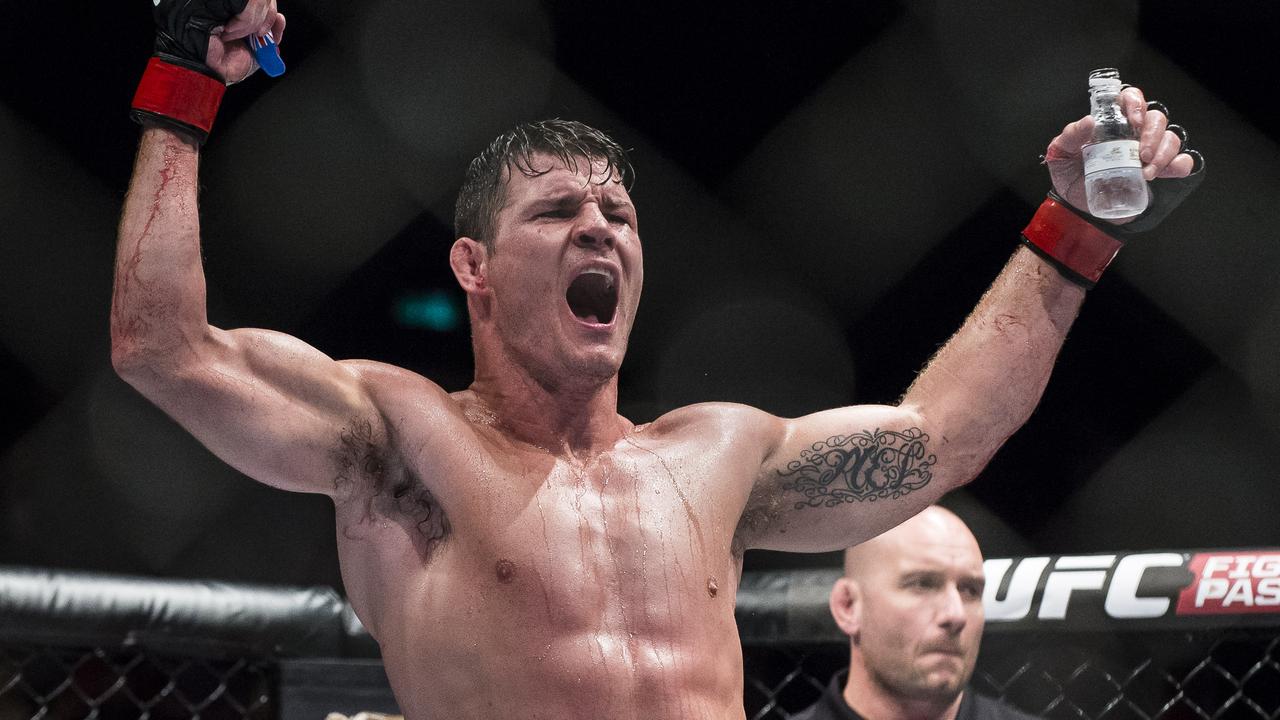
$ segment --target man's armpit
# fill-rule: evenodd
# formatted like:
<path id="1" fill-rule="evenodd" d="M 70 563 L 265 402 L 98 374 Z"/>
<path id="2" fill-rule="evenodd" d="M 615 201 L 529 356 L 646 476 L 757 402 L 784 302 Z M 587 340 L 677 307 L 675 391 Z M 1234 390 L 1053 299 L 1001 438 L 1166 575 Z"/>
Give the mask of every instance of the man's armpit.
<path id="1" fill-rule="evenodd" d="M 351 423 L 340 432 L 338 446 L 333 453 L 335 499 L 338 503 L 355 502 L 362 509 L 357 518 L 357 523 L 373 523 L 376 516 L 388 518 L 402 525 L 408 531 L 420 556 L 427 559 L 450 532 L 449 520 L 435 496 L 423 481 L 408 469 L 402 459 L 396 455 L 385 438 L 380 437 L 371 422 L 362 420 Z M 348 537 L 354 537 L 352 528 L 347 528 Z"/>
<path id="2" fill-rule="evenodd" d="M 785 500 L 798 510 L 807 507 L 833 507 L 846 503 L 900 498 L 929 484 L 937 457 L 929 451 L 929 436 L 917 427 L 899 431 L 878 429 L 847 435 L 836 435 L 813 443 L 801 452 L 799 459 L 789 462 L 784 470 L 778 471 Z"/>
<path id="3" fill-rule="evenodd" d="M 373 424 L 367 420 L 359 420 L 351 423 L 341 430 L 336 447 L 332 454 L 335 474 L 333 481 L 335 495 L 340 498 L 350 497 L 358 492 L 365 486 L 375 495 L 381 493 L 386 480 L 387 466 L 387 451 L 385 438 L 375 438 Z"/>

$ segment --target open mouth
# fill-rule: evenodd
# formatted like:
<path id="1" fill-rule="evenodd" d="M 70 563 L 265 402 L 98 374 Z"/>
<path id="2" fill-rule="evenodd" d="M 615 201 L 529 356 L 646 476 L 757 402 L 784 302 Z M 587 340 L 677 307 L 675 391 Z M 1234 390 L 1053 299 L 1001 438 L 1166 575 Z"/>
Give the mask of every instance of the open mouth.
<path id="1" fill-rule="evenodd" d="M 590 324 L 609 324 L 613 320 L 618 301 L 617 288 L 612 275 L 602 270 L 588 269 L 574 279 L 566 292 L 566 299 L 571 311 L 578 318 Z"/>

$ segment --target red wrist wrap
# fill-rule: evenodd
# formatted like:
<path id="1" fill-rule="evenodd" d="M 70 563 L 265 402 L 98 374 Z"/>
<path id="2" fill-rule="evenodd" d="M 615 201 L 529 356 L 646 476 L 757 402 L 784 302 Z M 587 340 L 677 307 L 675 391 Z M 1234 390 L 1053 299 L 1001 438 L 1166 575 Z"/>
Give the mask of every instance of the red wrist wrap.
<path id="1" fill-rule="evenodd" d="M 1083 218 L 1055 198 L 1049 196 L 1042 204 L 1022 234 L 1029 246 L 1063 273 L 1065 277 L 1087 287 L 1092 287 L 1119 251 L 1123 244 Z"/>
<path id="2" fill-rule="evenodd" d="M 202 130 L 206 134 L 210 131 L 226 86 L 222 81 L 199 72 L 166 62 L 153 56 L 148 63 L 132 102 L 133 108 L 170 118 Z"/>

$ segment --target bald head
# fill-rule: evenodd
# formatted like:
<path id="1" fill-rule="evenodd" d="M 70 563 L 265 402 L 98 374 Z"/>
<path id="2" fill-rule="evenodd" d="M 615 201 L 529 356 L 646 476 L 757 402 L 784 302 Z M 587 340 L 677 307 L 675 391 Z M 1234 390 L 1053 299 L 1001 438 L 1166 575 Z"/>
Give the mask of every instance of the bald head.
<path id="1" fill-rule="evenodd" d="M 975 537 L 962 520 L 948 510 L 933 506 L 878 536 L 845 552 L 845 576 L 834 584 L 829 604 L 838 626 L 850 636 L 850 670 L 844 698 L 864 717 L 944 717 L 955 709 L 974 668 L 985 619 L 982 604 L 984 581 L 981 552 Z"/>
<path id="2" fill-rule="evenodd" d="M 846 577 L 857 580 L 878 569 L 884 569 L 885 560 L 919 552 L 926 547 L 946 548 L 954 547 L 956 551 L 981 558 L 981 552 L 976 539 L 965 523 L 957 515 L 942 507 L 933 505 L 895 527 L 867 541 L 846 550 L 844 557 L 844 571 Z"/>

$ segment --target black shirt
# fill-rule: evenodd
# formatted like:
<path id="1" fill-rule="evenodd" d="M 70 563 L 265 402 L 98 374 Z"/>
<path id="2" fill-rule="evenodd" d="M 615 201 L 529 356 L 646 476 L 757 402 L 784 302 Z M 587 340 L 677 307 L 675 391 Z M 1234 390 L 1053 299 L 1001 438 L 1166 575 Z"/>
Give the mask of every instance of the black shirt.
<path id="1" fill-rule="evenodd" d="M 793 720 L 865 720 L 850 707 L 843 697 L 843 692 L 847 670 L 836 673 L 818 702 L 793 716 Z M 955 720 L 1041 720 L 1037 717 L 1015 709 L 996 700 L 979 695 L 965 688 Z"/>

